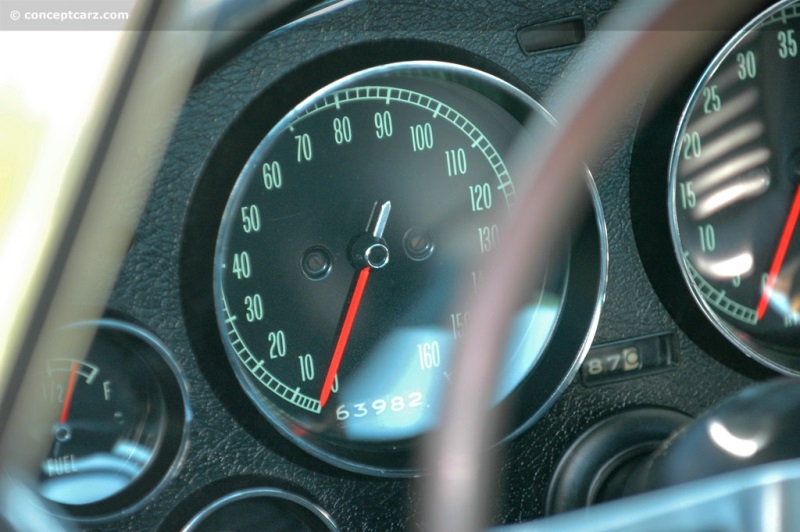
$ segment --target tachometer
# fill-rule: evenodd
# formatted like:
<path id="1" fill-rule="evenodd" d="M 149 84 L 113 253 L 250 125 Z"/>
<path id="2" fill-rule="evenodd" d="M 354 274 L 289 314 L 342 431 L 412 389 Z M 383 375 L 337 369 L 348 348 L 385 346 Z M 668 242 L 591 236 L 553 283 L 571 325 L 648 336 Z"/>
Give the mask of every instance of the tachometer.
<path id="1" fill-rule="evenodd" d="M 369 69 L 332 84 L 306 99 L 269 131 L 242 170 L 227 205 L 217 241 L 214 282 L 218 322 L 229 358 L 239 382 L 262 413 L 289 438 L 319 457 L 343 467 L 372 473 L 402 474 L 414 469 L 406 456 L 414 438 L 434 427 L 453 345 L 469 325 L 468 309 L 457 306 L 460 279 L 470 278 L 474 292 L 481 289 L 479 258 L 491 255 L 499 235 L 500 221 L 514 208 L 515 184 L 505 160 L 529 113 L 547 114 L 533 99 L 499 79 L 472 69 L 444 63 L 408 62 Z M 563 256 L 553 261 L 543 285 L 530 293 L 511 330 L 506 362 L 497 391 L 498 403 L 526 392 L 534 366 L 549 380 L 544 401 L 531 400 L 517 415 L 516 430 L 536 415 L 574 368 L 590 325 L 585 327 L 565 360 L 547 364 L 542 357 L 554 334 L 567 298 L 569 243 L 563 244 Z M 597 306 L 596 286 L 587 293 L 592 317 Z"/>
<path id="2" fill-rule="evenodd" d="M 670 197 L 671 227 L 683 274 L 701 308 L 720 331 L 747 354 L 778 370 L 799 374 L 800 306 L 800 241 L 796 229 L 800 208 L 800 108 L 795 89 L 800 83 L 800 1 L 783 1 L 758 17 L 734 37 L 715 58 L 696 87 L 684 113 L 674 146 L 670 171 Z"/>

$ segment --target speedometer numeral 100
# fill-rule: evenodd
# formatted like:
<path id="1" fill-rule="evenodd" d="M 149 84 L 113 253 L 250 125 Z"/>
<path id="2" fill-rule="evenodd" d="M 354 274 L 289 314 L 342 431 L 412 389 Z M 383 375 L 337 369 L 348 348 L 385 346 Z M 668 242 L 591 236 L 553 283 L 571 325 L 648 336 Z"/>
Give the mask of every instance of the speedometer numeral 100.
<path id="1" fill-rule="evenodd" d="M 413 126 L 410 127 L 413 151 L 416 152 L 434 148 L 433 147 L 433 131 L 430 123 L 426 123 Z"/>

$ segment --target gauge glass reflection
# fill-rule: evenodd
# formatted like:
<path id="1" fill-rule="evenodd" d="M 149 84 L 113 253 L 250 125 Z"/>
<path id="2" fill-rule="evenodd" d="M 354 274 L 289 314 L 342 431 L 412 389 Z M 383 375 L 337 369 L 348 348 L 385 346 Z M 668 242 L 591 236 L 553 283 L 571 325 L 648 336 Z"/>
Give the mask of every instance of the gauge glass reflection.
<path id="1" fill-rule="evenodd" d="M 698 302 L 714 324 L 739 348 L 770 366 L 791 373 L 800 372 L 800 359 L 796 357 L 800 322 L 800 238 L 796 230 L 800 208 L 800 106 L 793 88 L 800 84 L 800 60 L 797 40 L 800 35 L 800 2 L 783 1 L 760 16 L 734 38 L 713 61 L 696 88 L 686 110 L 675 143 L 670 173 L 672 232 L 684 276 Z"/>
<path id="2" fill-rule="evenodd" d="M 228 358 L 243 389 L 263 415 L 292 440 L 322 459 L 350 469 L 381 474 L 400 474 L 409 464 L 396 457 L 412 448 L 414 439 L 435 427 L 454 346 L 469 324 L 468 304 L 458 299 L 464 278 L 474 294 L 482 288 L 481 262 L 491 257 L 504 221 L 515 208 L 515 181 L 505 161 L 514 143 L 529 136 L 523 124 L 532 115 L 552 120 L 536 101 L 503 81 L 473 69 L 444 63 L 412 62 L 377 67 L 348 77 L 307 98 L 268 132 L 240 173 L 225 210 L 217 241 L 214 276 L 217 320 Z M 540 287 L 520 286 L 523 302 L 512 325 L 495 402 L 509 401 L 515 393 L 529 399 L 510 433 L 524 426 L 552 396 L 532 402 L 526 384 L 542 360 L 564 309 L 571 242 L 564 242 Z M 548 379 L 547 390 L 553 390 L 573 369 L 580 345 Z M 583 294 L 595 309 L 594 286 Z M 585 338 L 586 330 L 576 332 L 575 338 Z"/>
<path id="3" fill-rule="evenodd" d="M 61 504 L 74 516 L 90 518 L 120 511 L 136 503 L 165 477 L 182 444 L 185 424 L 189 420 L 181 390 L 162 344 L 145 331 L 116 320 L 103 320 L 99 325 L 88 355 L 84 358 L 61 354 L 48 360 L 41 384 L 43 399 L 57 410 L 57 419 L 49 431 L 52 442 L 48 456 L 42 461 L 38 492 L 46 499 Z M 60 333 L 65 336 L 82 327 L 91 327 L 95 323 L 67 327 Z"/>

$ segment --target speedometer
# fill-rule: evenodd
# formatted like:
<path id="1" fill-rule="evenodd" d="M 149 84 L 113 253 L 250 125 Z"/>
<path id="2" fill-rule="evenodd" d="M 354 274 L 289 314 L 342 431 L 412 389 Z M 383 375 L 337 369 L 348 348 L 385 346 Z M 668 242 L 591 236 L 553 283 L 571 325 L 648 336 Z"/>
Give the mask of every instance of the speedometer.
<path id="1" fill-rule="evenodd" d="M 527 95 L 494 77 L 466 67 L 434 62 L 407 62 L 369 69 L 336 82 L 303 101 L 268 132 L 240 173 L 224 213 L 216 248 L 214 284 L 218 323 L 229 360 L 241 385 L 262 414 L 291 439 L 320 458 L 349 469 L 383 474 L 404 474 L 413 469 L 406 455 L 414 439 L 435 426 L 452 347 L 469 325 L 469 312 L 457 296 L 461 279 L 468 278 L 473 294 L 481 288 L 480 259 L 491 256 L 504 220 L 514 208 L 515 184 L 506 158 L 517 137 L 527 134 L 521 123 L 532 113 L 549 119 L 543 108 Z M 535 367 L 548 382 L 543 401 L 530 401 L 515 414 L 518 431 L 538 413 L 576 368 L 590 324 L 564 347 L 571 351 L 563 361 L 542 361 L 565 312 L 572 242 L 564 242 L 561 256 L 551 262 L 545 281 L 538 287 L 520 287 L 528 293 L 510 332 L 506 361 L 497 390 L 497 403 L 529 393 Z M 597 310 L 597 286 L 588 291 L 590 323 Z"/>
<path id="2" fill-rule="evenodd" d="M 798 342 L 800 331 L 800 248 L 796 228 L 800 214 L 800 106 L 795 88 L 800 85 L 800 1 L 783 1 L 756 18 L 723 48 L 699 82 L 686 108 L 673 149 L 670 173 L 670 206 L 673 237 L 685 279 L 698 303 L 715 326 L 744 352 L 771 367 L 789 373 L 800 373 Z"/>

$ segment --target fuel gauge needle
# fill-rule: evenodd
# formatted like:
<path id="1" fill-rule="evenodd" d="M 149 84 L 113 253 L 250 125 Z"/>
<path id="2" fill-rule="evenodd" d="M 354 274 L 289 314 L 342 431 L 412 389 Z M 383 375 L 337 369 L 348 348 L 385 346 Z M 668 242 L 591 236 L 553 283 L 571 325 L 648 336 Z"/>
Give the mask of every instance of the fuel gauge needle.
<path id="1" fill-rule="evenodd" d="M 77 377 L 78 363 L 73 361 L 71 367 L 70 378 L 69 378 L 67 390 L 65 396 L 60 418 L 60 423 L 65 425 L 68 421 L 69 413 L 71 406 L 72 398 L 74 393 Z"/>
<path id="2" fill-rule="evenodd" d="M 770 269 L 757 309 L 757 320 L 761 320 L 766 312 L 770 298 L 785 258 L 790 243 L 800 215 L 800 185 L 796 190 L 793 202 L 779 242 L 779 244 Z"/>
<path id="3" fill-rule="evenodd" d="M 387 201 L 381 205 L 375 203 L 365 234 L 358 237 L 351 250 L 355 257 L 355 262 L 365 264 L 358 272 L 354 289 L 346 307 L 346 314 L 339 332 L 332 359 L 325 378 L 320 397 L 320 408 L 324 407 L 330 396 L 335 378 L 339 368 L 364 294 L 371 270 L 381 268 L 388 264 L 389 256 L 388 249 L 382 237 L 391 208 L 391 202 Z"/>

